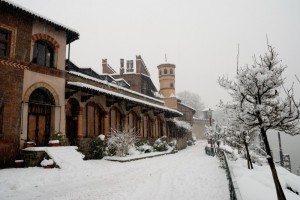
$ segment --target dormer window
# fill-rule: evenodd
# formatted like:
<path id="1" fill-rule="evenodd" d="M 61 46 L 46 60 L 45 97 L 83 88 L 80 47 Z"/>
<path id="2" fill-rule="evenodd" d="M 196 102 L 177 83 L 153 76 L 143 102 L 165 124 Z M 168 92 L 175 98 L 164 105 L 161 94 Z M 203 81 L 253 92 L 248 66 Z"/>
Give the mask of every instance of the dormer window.
<path id="1" fill-rule="evenodd" d="M 9 56 L 10 51 L 9 47 L 10 43 L 10 32 L 3 29 L 0 29 L 0 56 Z"/>
<path id="2" fill-rule="evenodd" d="M 46 41 L 42 40 L 37 40 L 34 45 L 33 53 L 33 57 L 32 62 L 37 64 L 49 67 L 54 67 L 54 49 L 52 45 Z"/>

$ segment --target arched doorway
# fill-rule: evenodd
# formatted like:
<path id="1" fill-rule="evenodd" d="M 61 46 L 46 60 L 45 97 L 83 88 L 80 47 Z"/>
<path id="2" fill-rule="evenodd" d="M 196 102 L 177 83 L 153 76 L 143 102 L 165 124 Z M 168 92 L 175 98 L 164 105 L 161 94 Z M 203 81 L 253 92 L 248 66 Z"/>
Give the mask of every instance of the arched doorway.
<path id="1" fill-rule="evenodd" d="M 55 104 L 55 101 L 53 96 L 47 89 L 43 88 L 36 88 L 31 94 L 29 98 L 28 118 L 28 122 L 27 139 L 35 142 L 37 146 L 43 146 L 48 144 L 50 137 L 51 118 L 52 106 L 56 105 Z"/>
<path id="2" fill-rule="evenodd" d="M 78 116 L 80 108 L 80 106 L 77 100 L 73 98 L 72 98 L 68 100 L 66 108 L 66 132 L 68 140 L 71 145 L 75 145 L 75 139 L 77 138 L 78 126 Z"/>
<path id="3" fill-rule="evenodd" d="M 115 107 L 112 107 L 110 110 L 110 128 L 116 130 L 122 131 L 123 125 L 122 123 L 123 121 L 122 115 L 119 109 Z"/>
<path id="4" fill-rule="evenodd" d="M 128 115 L 128 121 L 127 125 L 128 129 L 133 129 L 134 127 L 135 131 L 139 131 L 139 120 L 137 115 L 134 111 L 130 111 Z"/>
<path id="5" fill-rule="evenodd" d="M 104 125 L 103 127 L 104 121 L 104 112 L 100 109 L 99 105 L 94 102 L 88 102 L 86 105 L 86 129 L 87 137 L 95 137 L 101 134 L 103 134 L 104 130 L 103 132 Z"/>

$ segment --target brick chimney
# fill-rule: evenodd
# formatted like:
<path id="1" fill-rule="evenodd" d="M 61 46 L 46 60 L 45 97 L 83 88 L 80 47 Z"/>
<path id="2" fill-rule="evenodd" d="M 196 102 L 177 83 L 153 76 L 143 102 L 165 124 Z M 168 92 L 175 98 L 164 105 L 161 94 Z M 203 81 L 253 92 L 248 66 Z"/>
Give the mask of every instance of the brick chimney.
<path id="1" fill-rule="evenodd" d="M 120 75 L 124 74 L 124 59 L 120 59 Z"/>

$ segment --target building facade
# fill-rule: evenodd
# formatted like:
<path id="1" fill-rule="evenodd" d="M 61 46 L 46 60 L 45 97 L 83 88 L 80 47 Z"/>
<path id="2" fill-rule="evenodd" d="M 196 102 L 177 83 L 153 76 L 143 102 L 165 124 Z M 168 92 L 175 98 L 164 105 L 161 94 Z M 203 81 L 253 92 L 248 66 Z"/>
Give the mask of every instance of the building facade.
<path id="1" fill-rule="evenodd" d="M 99 74 L 89 68 L 80 68 L 66 58 L 66 52 L 71 43 L 79 39 L 79 33 L 5 0 L 0 0 L 0 105 L 0 168 L 12 166 L 19 153 L 29 142 L 39 146 L 47 146 L 53 134 L 60 133 L 65 139 L 65 145 L 79 145 L 104 133 L 108 138 L 112 129 L 123 131 L 133 128 L 142 139 L 154 139 L 166 135 L 172 136 L 167 123 L 168 119 L 179 118 L 186 120 L 190 117 L 183 104 L 176 107 L 169 106 L 163 99 L 159 99 L 155 94 L 157 90 L 152 81 L 148 70 L 141 56 L 136 56 L 135 66 L 133 60 L 120 59 L 120 75 L 110 67 L 105 59 L 102 61 L 103 74 Z"/>

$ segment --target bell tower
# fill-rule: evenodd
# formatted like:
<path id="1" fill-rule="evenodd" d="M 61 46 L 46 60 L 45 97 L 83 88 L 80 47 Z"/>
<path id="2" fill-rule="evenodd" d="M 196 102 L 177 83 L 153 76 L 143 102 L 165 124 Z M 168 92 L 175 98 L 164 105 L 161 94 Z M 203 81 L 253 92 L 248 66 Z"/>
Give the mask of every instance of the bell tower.
<path id="1" fill-rule="evenodd" d="M 170 108 L 177 109 L 177 99 L 175 95 L 175 66 L 174 64 L 164 63 L 166 64 L 162 64 L 158 65 L 159 77 L 160 88 L 159 93 L 164 96 L 163 97 L 162 99 L 164 100 L 166 106 Z"/>
<path id="2" fill-rule="evenodd" d="M 175 66 L 176 65 L 167 63 L 168 64 L 161 64 L 158 66 L 159 76 L 160 89 L 159 93 L 165 97 L 166 98 L 175 96 Z"/>

